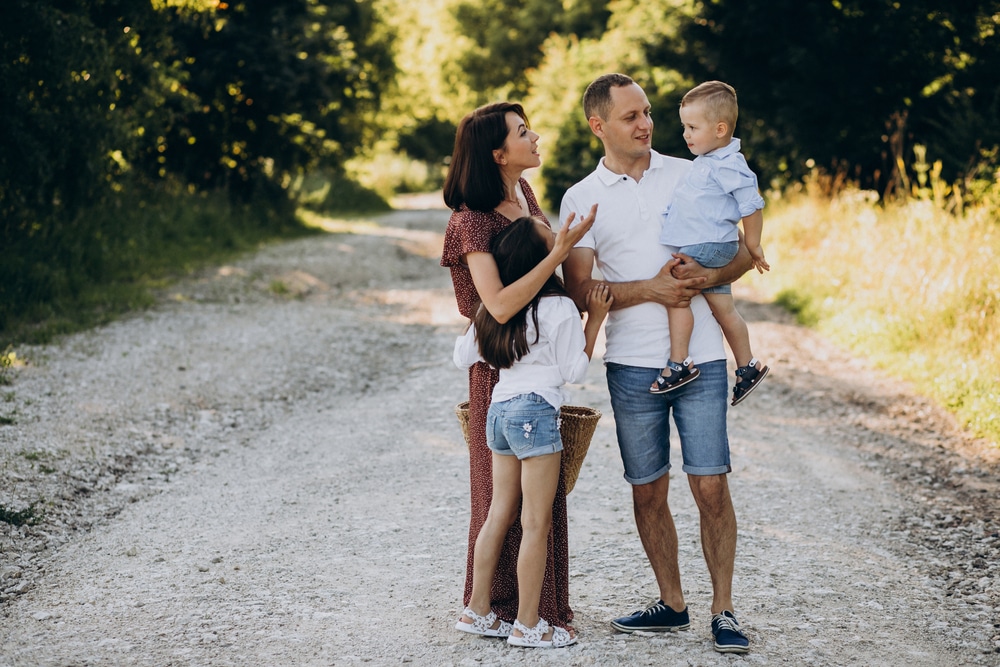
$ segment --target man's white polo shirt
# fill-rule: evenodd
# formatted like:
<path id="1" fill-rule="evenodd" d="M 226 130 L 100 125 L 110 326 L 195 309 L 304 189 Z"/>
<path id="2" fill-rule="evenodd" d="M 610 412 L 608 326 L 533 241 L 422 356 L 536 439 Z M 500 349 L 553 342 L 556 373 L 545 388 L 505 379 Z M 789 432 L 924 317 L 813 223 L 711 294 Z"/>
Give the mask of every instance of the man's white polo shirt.
<path id="1" fill-rule="evenodd" d="M 652 150 L 650 166 L 638 183 L 627 175 L 617 174 L 606 168 L 603 157 L 595 171 L 569 189 L 563 197 L 560 210 L 560 225 L 564 224 L 569 214 L 575 212 L 578 218 L 587 213 L 594 202 L 598 204 L 597 218 L 592 228 L 576 246 L 594 249 L 598 268 L 606 281 L 627 282 L 652 278 L 671 258 L 671 253 L 677 249 L 659 243 L 662 217 L 678 183 L 692 163 L 688 160 L 664 156 Z M 653 303 L 643 303 L 628 308 L 612 310 L 606 322 L 607 349 L 603 359 L 608 362 L 647 368 L 664 368 L 669 357 L 669 331 L 666 307 Z M 698 295 L 690 303 L 695 322 L 688 352 L 696 364 L 725 358 L 721 331 L 704 298 Z"/>

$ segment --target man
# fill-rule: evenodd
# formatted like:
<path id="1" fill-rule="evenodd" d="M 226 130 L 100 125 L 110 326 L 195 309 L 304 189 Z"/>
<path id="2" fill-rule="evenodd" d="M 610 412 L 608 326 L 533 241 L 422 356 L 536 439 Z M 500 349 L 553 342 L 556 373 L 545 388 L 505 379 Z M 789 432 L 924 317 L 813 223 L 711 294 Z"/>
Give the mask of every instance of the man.
<path id="1" fill-rule="evenodd" d="M 692 164 L 687 160 L 663 156 L 651 149 L 652 123 L 649 102 L 642 88 L 626 75 L 608 74 L 592 82 L 584 96 L 584 108 L 591 130 L 603 143 L 605 155 L 593 173 L 569 189 L 561 202 L 560 221 L 598 204 L 596 223 L 571 252 L 563 267 L 566 286 L 579 304 L 595 280 L 592 275 L 595 260 L 614 297 L 613 309 L 606 323 L 607 349 L 604 360 L 626 480 L 632 485 L 636 526 L 659 587 L 660 600 L 644 610 L 611 621 L 622 632 L 683 630 L 690 626 L 679 573 L 677 535 L 667 500 L 669 481 L 669 417 L 671 410 L 680 436 L 684 470 L 699 511 L 703 551 L 713 585 L 712 632 L 717 652 L 746 653 L 750 645 L 733 614 L 732 587 L 737 527 L 726 475 L 731 471 L 726 423 L 728 376 L 721 332 L 699 289 L 734 281 L 751 267 L 750 256 L 743 244 L 730 266 L 707 270 L 659 243 L 662 215 L 670 202 L 674 188 Z M 689 306 L 696 320 L 688 352 L 701 372 L 699 380 L 667 394 L 655 395 L 648 390 L 670 355 L 666 306 Z"/>

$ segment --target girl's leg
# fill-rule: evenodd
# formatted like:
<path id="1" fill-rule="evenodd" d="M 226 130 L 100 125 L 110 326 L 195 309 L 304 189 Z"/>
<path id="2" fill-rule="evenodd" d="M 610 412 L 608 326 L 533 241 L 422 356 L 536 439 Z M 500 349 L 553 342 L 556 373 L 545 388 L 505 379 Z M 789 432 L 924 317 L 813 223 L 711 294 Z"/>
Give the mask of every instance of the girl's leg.
<path id="1" fill-rule="evenodd" d="M 538 608 L 545 568 L 548 540 L 552 519 L 552 510 L 560 472 L 561 453 L 557 453 L 528 458 L 521 461 L 521 477 L 522 499 L 521 518 L 523 534 L 517 563 L 519 604 L 517 618 L 521 623 L 530 628 L 536 626 L 539 619 Z M 544 638 L 551 639 L 551 631 Z"/>
<path id="2" fill-rule="evenodd" d="M 719 324 L 734 355 L 738 367 L 747 366 L 753 357 L 747 324 L 736 309 L 732 294 L 722 293 L 708 293 L 704 295 L 710 307 L 715 318 Z"/>
<path id="3" fill-rule="evenodd" d="M 493 479 L 493 493 L 489 512 L 477 538 L 474 550 L 473 589 L 468 607 L 481 616 L 488 615 L 491 609 L 491 592 L 494 575 L 507 532 L 516 519 L 521 497 L 521 464 L 515 456 L 492 453 Z M 463 616 L 464 623 L 473 621 Z"/>

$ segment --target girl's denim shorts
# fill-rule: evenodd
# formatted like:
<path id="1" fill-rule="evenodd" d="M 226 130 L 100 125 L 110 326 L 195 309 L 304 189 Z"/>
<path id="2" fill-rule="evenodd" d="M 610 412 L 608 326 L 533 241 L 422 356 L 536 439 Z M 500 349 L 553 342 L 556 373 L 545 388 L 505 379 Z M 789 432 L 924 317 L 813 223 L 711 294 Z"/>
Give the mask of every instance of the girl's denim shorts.
<path id="1" fill-rule="evenodd" d="M 530 393 L 516 396 L 506 401 L 491 404 L 487 415 L 486 430 L 487 444 L 492 451 L 501 455 L 515 455 L 519 460 L 563 451 L 563 447 L 559 429 L 559 411 L 537 394 Z"/>

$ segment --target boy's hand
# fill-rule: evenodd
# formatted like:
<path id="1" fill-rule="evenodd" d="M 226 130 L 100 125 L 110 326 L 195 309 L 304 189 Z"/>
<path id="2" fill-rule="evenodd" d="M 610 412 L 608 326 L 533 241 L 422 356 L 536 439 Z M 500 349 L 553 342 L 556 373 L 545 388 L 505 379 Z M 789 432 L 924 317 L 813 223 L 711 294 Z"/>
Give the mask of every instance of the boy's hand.
<path id="1" fill-rule="evenodd" d="M 770 267 L 765 258 L 763 250 L 761 246 L 758 246 L 754 248 L 748 248 L 753 261 L 753 266 L 757 269 L 759 273 L 763 273 L 765 270 L 769 271 Z"/>

